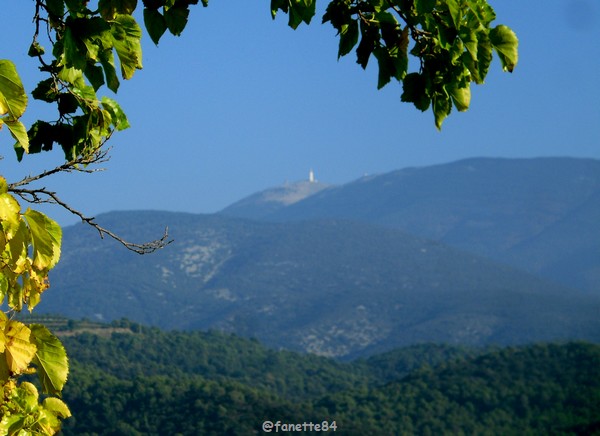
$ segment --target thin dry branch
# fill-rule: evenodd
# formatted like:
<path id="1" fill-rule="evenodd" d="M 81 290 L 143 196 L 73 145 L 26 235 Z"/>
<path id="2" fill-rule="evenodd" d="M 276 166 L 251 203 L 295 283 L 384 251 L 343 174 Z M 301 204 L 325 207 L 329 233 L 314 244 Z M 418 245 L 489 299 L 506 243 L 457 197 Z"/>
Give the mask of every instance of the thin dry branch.
<path id="1" fill-rule="evenodd" d="M 102 240 L 105 235 L 120 243 L 128 249 L 139 254 L 149 254 L 170 244 L 173 240 L 168 239 L 168 226 L 165 230 L 163 236 L 159 239 L 149 242 L 140 244 L 127 241 L 113 232 L 101 226 L 95 221 L 95 217 L 88 217 L 59 198 L 56 193 L 45 188 L 26 189 L 26 188 L 11 187 L 12 185 L 7 189 L 17 195 L 27 202 L 35 204 L 49 203 L 58 205 L 80 218 L 82 222 L 86 223 L 97 230 Z"/>
<path id="2" fill-rule="evenodd" d="M 87 168 L 87 165 L 107 162 L 110 158 L 108 155 L 110 148 L 106 150 L 98 149 L 88 157 L 79 157 L 73 160 L 67 162 L 50 170 L 44 171 L 36 175 L 26 177 L 19 181 L 9 185 L 9 189 L 27 185 L 33 182 L 60 172 L 75 172 L 92 173 L 102 171 L 104 171 L 104 168 L 95 168 L 93 169 Z"/>
<path id="3" fill-rule="evenodd" d="M 57 173 L 64 173 L 77 172 L 92 173 L 104 170 L 101 168 L 88 168 L 88 165 L 102 163 L 108 161 L 110 148 L 105 150 L 101 148 L 105 141 L 91 153 L 76 158 L 52 169 L 44 171 L 36 175 L 30 175 L 17 182 L 8 185 L 8 191 L 14 193 L 28 203 L 37 204 L 47 203 L 59 205 L 64 209 L 77 216 L 85 223 L 96 229 L 99 233 L 100 237 L 104 238 L 105 235 L 117 241 L 130 250 L 140 254 L 148 254 L 166 246 L 172 242 L 168 237 L 168 228 L 165 228 L 165 232 L 161 238 L 150 242 L 141 244 L 129 242 L 113 232 L 101 226 L 95 221 L 95 217 L 88 217 L 59 198 L 56 192 L 49 190 L 45 187 L 39 188 L 25 188 L 23 187 Z"/>

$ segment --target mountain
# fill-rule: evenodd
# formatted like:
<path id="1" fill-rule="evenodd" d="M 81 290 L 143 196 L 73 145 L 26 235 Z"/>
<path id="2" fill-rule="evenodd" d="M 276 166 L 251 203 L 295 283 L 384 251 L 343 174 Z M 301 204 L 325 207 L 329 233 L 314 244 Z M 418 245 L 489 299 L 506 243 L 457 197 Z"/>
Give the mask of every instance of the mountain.
<path id="1" fill-rule="evenodd" d="M 398 229 L 414 235 L 433 240 L 519 268 L 568 286 L 600 295 L 600 161 L 591 159 L 557 158 L 515 159 L 475 158 L 451 163 L 420 168 L 409 168 L 375 176 L 364 177 L 353 182 L 321 191 L 293 204 L 260 214 L 256 210 L 260 205 L 256 202 L 253 217 L 279 222 L 329 218 L 354 220 Z"/>
<path id="2" fill-rule="evenodd" d="M 175 242 L 153 255 L 139 256 L 111 241 L 99 239 L 94 230 L 81 224 L 64 229 L 62 259 L 50 276 L 52 287 L 44 296 L 37 312 L 64 314 L 71 317 L 110 320 L 124 318 L 168 329 L 217 329 L 259 339 L 268 345 L 346 359 L 393 349 L 399 346 L 427 342 L 441 342 L 472 345 L 511 344 L 560 339 L 582 339 L 600 342 L 600 298 L 541 280 L 529 274 L 456 249 L 395 230 L 362 223 L 338 220 L 269 223 L 220 216 L 146 211 L 111 213 L 97 217 L 100 223 L 130 240 L 141 242 L 157 238 L 167 224 Z"/>
<path id="3" fill-rule="evenodd" d="M 307 198 L 321 191 L 333 187 L 319 182 L 311 178 L 310 180 L 289 183 L 262 191 L 249 196 L 225 208 L 222 212 L 228 216 L 241 217 L 253 219 L 260 219 Z"/>

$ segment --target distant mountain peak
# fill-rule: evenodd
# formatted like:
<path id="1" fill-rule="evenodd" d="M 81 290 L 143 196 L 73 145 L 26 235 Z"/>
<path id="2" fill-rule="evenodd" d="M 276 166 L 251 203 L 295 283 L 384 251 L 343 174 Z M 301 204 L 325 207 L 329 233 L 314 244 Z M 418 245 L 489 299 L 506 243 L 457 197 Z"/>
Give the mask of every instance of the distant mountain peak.
<path id="1" fill-rule="evenodd" d="M 281 186 L 273 188 L 263 191 L 260 200 L 264 203 L 280 203 L 286 206 L 295 203 L 308 197 L 330 186 L 313 180 L 290 183 L 287 183 Z"/>
<path id="2" fill-rule="evenodd" d="M 286 182 L 282 185 L 264 190 L 255 194 L 249 196 L 229 206 L 221 211 L 222 214 L 233 216 L 258 219 L 305 199 L 319 192 L 332 186 L 316 180 L 314 172 L 310 170 L 308 179 L 295 182 Z"/>

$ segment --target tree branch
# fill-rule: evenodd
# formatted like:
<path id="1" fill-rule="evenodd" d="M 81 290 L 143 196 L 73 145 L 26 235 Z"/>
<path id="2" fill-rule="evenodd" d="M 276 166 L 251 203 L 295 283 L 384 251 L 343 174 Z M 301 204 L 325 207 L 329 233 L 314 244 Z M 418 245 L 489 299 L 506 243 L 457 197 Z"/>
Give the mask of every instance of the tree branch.
<path id="1" fill-rule="evenodd" d="M 148 254 L 164 247 L 174 241 L 168 239 L 168 226 L 161 238 L 147 243 L 140 244 L 127 241 L 113 232 L 101 226 L 95 221 L 95 217 L 88 217 L 59 198 L 56 193 L 45 188 L 28 189 L 15 187 L 11 185 L 8 190 L 30 203 L 39 204 L 45 203 L 56 204 L 73 214 L 79 217 L 81 221 L 89 225 L 97 230 L 103 240 L 105 235 L 115 240 L 120 243 L 128 249 L 139 254 Z"/>
<path id="2" fill-rule="evenodd" d="M 105 150 L 101 149 L 101 145 L 88 155 L 84 156 L 80 156 L 74 159 L 52 169 L 44 171 L 36 175 L 30 175 L 17 182 L 8 185 L 8 191 L 17 195 L 25 201 L 34 204 L 41 204 L 46 203 L 59 205 L 64 209 L 77 216 L 84 222 L 97 230 L 102 239 L 105 235 L 117 241 L 130 250 L 140 254 L 148 254 L 166 246 L 172 242 L 168 237 L 168 228 L 166 228 L 163 236 L 159 239 L 146 243 L 140 244 L 127 241 L 113 232 L 101 226 L 95 221 L 95 217 L 88 217 L 59 198 L 55 192 L 51 191 L 44 187 L 40 188 L 23 188 L 33 182 L 61 172 L 77 172 L 92 173 L 104 170 L 101 168 L 87 168 L 88 165 L 106 162 L 109 158 L 108 153 L 110 149 Z"/>
<path id="3" fill-rule="evenodd" d="M 98 149 L 90 155 L 86 157 L 82 156 L 67 162 L 50 170 L 47 170 L 33 176 L 28 176 L 19 181 L 9 185 L 9 189 L 30 184 L 30 183 L 60 172 L 75 172 L 92 173 L 105 170 L 102 168 L 89 169 L 84 167 L 91 164 L 102 163 L 106 162 L 111 158 L 107 155 L 111 148 L 104 150 Z"/>

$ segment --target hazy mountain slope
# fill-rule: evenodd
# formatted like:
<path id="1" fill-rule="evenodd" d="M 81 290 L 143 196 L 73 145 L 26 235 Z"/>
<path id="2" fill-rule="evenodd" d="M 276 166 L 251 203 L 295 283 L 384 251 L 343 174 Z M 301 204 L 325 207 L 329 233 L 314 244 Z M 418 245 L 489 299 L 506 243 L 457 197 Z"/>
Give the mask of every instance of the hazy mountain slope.
<path id="1" fill-rule="evenodd" d="M 263 223 L 223 217 L 159 212 L 109 213 L 99 218 L 103 224 L 132 240 L 143 241 L 158 237 L 166 224 L 175 242 L 156 254 L 141 256 L 128 252 L 113 242 L 99 240 L 92 230 L 79 225 L 64 230 L 64 258 L 51 276 L 52 288 L 43 298 L 39 311 L 59 313 L 74 317 L 110 320 L 126 317 L 139 322 L 176 329 L 217 328 L 260 339 L 269 345 L 343 357 L 388 350 L 398 346 L 429 341 L 471 344 L 512 343 L 569 338 L 600 340 L 600 299 L 547 283 L 526 274 L 427 240 L 423 240 L 392 230 L 356 223 L 337 221 L 287 223 Z"/>
<path id="2" fill-rule="evenodd" d="M 596 293 L 600 293 L 600 232 L 597 225 L 600 214 L 600 161 L 588 159 L 556 158 L 522 159 L 498 159 L 480 158 L 464 160 L 448 164 L 419 168 L 410 168 L 376 176 L 366 177 L 342 186 L 326 190 L 265 216 L 268 220 L 281 221 L 332 218 L 357 220 L 395 228 L 513 265 L 573 287 L 579 287 Z"/>
<path id="3" fill-rule="evenodd" d="M 249 196 L 225 208 L 222 213 L 229 216 L 256 219 L 260 219 L 271 214 L 276 212 L 285 207 L 307 198 L 332 186 L 314 181 L 300 181 L 293 183 L 289 183 L 262 191 Z"/>
<path id="4" fill-rule="evenodd" d="M 593 292 L 600 293 L 600 192 L 597 192 L 581 205 L 568 213 L 561 219 L 534 236 L 511 248 L 507 256 L 513 257 L 515 263 L 526 259 L 530 259 L 530 268 L 544 276 L 562 283 L 570 283 L 575 287 Z M 550 247 L 556 247 L 553 251 Z"/>

